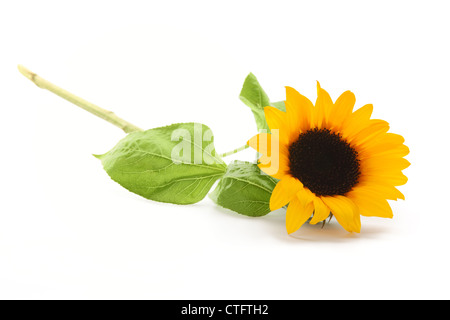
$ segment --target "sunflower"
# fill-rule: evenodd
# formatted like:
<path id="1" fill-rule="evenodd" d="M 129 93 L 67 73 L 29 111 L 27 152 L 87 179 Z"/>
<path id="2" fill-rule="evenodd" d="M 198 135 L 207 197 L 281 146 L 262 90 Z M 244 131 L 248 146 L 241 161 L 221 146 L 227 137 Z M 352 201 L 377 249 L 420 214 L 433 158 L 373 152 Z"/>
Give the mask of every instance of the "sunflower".
<path id="1" fill-rule="evenodd" d="M 350 232 L 360 232 L 361 226 L 360 215 L 393 218 L 393 212 L 387 200 L 405 199 L 403 194 L 395 187 L 407 183 L 407 177 L 401 172 L 411 164 L 404 158 L 409 152 L 402 136 L 388 132 L 389 124 L 385 121 L 371 118 L 373 106 L 368 104 L 353 112 L 355 97 L 351 91 L 344 92 L 334 103 L 327 92 L 317 83 L 317 99 L 315 105 L 307 98 L 291 87 L 286 87 L 286 113 L 270 106 L 264 108 L 265 116 L 271 133 L 260 133 L 248 141 L 248 145 L 262 154 L 258 164 L 261 170 L 279 180 L 270 198 L 270 209 L 274 211 L 288 204 L 286 215 L 286 227 L 289 234 L 294 232 L 310 219 L 310 224 L 316 224 L 334 216 L 343 228 Z"/>

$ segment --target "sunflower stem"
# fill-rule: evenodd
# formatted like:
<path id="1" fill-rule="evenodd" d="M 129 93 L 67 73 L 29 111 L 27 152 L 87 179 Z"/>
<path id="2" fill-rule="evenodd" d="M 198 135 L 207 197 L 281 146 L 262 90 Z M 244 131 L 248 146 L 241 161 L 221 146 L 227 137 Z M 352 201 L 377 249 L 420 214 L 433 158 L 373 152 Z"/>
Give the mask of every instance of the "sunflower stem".
<path id="1" fill-rule="evenodd" d="M 231 151 L 224 153 L 218 155 L 222 158 L 235 154 L 248 148 L 250 146 L 246 144 L 247 145 L 244 145 Z"/>
<path id="2" fill-rule="evenodd" d="M 108 110 L 99 107 L 67 91 L 59 87 L 37 75 L 21 65 L 19 65 L 18 68 L 22 75 L 23 75 L 35 84 L 40 88 L 48 90 L 53 93 L 68 101 L 106 121 L 107 121 L 123 130 L 125 133 L 129 133 L 137 131 L 143 131 L 142 129 L 134 125 L 119 117 L 112 112 Z"/>

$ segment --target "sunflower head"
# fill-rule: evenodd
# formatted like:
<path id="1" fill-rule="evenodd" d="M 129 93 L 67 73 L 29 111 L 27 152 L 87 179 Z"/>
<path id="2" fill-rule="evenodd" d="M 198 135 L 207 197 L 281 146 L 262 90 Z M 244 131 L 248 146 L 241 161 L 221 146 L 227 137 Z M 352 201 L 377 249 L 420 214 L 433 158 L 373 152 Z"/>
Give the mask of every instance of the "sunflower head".
<path id="1" fill-rule="evenodd" d="M 370 103 L 353 112 L 355 97 L 351 91 L 344 92 L 334 103 L 327 92 L 317 83 L 318 96 L 315 104 L 292 88 L 286 86 L 286 113 L 270 105 L 263 110 L 271 133 L 261 133 L 249 140 L 248 144 L 262 154 L 259 165 L 262 171 L 280 180 L 271 195 L 270 204 L 271 210 L 276 210 L 288 204 L 286 216 L 286 227 L 288 233 L 296 232 L 309 218 L 311 225 L 323 221 L 331 215 L 349 232 L 360 232 L 361 226 L 360 215 L 393 218 L 393 213 L 387 200 L 405 199 L 403 194 L 395 187 L 407 183 L 407 177 L 401 172 L 411 164 L 404 158 L 409 152 L 402 136 L 388 132 L 389 124 L 385 121 L 371 118 L 373 107 Z"/>

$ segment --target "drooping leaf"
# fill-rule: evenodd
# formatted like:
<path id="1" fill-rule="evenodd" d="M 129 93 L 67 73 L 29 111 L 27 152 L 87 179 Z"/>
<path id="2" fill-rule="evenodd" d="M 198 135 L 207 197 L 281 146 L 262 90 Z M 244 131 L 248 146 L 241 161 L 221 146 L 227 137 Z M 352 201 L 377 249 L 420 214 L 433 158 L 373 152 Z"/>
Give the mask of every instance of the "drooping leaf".
<path id="1" fill-rule="evenodd" d="M 227 171 L 218 184 L 215 190 L 209 195 L 211 199 L 219 205 L 225 208 L 230 209 L 240 214 L 256 217 L 265 215 L 270 212 L 269 203 L 272 192 L 278 180 L 261 172 L 258 166 L 253 163 L 239 161 L 235 161 L 228 165 Z"/>
<path id="2" fill-rule="evenodd" d="M 112 179 L 128 190 L 145 198 L 157 201 L 178 204 L 190 204 L 195 203 L 203 199 L 217 179 L 223 176 L 227 166 L 215 152 L 212 132 L 206 125 L 195 123 L 181 123 L 164 127 L 156 128 L 141 132 L 134 132 L 129 134 L 123 139 L 110 151 L 103 155 L 95 156 L 101 160 L 105 170 Z"/>
<path id="3" fill-rule="evenodd" d="M 267 132 L 271 132 L 266 121 L 264 112 L 264 108 L 268 106 L 272 106 L 284 112 L 286 111 L 285 103 L 284 101 L 274 102 L 271 103 L 268 96 L 263 89 L 255 76 L 251 72 L 245 80 L 239 97 L 252 111 L 259 131 L 263 130 L 267 130 Z"/>
<path id="4" fill-rule="evenodd" d="M 259 83 L 256 77 L 251 73 L 246 77 L 239 98 L 252 110 L 257 126 L 258 130 L 269 130 L 268 126 L 265 119 L 264 111 L 264 107 L 270 106 L 270 101 L 267 95 Z"/>

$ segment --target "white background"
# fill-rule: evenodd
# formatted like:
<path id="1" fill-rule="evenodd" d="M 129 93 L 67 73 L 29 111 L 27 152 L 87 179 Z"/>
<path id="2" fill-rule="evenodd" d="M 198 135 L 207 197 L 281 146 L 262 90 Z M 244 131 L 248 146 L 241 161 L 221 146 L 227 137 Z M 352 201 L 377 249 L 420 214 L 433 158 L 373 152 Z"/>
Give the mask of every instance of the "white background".
<path id="1" fill-rule="evenodd" d="M 448 299 L 450 282 L 449 244 L 450 212 L 448 205 L 449 172 L 448 165 L 450 62 L 448 1 L 75 1 L 3 1 L 0 5 L 0 169 L 0 298 L 7 299 Z M 317 79 L 335 100 L 345 89 L 355 92 L 358 107 L 373 102 L 374 117 L 389 120 L 392 132 L 403 134 L 410 149 L 411 167 L 404 171 L 409 178 L 408 184 L 400 188 L 407 200 L 392 203 L 395 219 L 364 218 L 361 234 L 349 234 L 334 221 L 324 227 L 307 225 L 291 236 L 286 235 L 283 209 L 261 218 L 249 218 L 215 206 L 208 198 L 193 206 L 179 206 L 148 201 L 129 192 L 110 180 L 93 154 L 105 153 L 124 135 L 122 131 L 36 86 L 20 75 L 16 68 L 19 63 L 53 82 L 142 127 L 151 128 L 178 122 L 203 122 L 213 129 L 217 151 L 224 152 L 240 146 L 255 133 L 253 115 L 237 98 L 246 74 L 253 71 L 273 101 L 284 100 L 284 86 L 290 85 L 315 101 Z M 254 152 L 247 150 L 231 159 L 253 160 Z"/>

